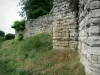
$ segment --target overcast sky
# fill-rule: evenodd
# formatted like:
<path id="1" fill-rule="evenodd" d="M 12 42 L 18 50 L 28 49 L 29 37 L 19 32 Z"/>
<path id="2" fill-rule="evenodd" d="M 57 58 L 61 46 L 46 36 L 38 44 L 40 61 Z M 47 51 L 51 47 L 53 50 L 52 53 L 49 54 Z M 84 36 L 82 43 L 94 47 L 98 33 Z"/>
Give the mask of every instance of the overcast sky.
<path id="1" fill-rule="evenodd" d="M 21 18 L 18 13 L 19 9 L 17 6 L 20 0 L 0 0 L 0 30 L 4 31 L 6 33 L 15 33 L 14 29 L 11 28 L 11 26 L 15 20 L 20 20 Z"/>

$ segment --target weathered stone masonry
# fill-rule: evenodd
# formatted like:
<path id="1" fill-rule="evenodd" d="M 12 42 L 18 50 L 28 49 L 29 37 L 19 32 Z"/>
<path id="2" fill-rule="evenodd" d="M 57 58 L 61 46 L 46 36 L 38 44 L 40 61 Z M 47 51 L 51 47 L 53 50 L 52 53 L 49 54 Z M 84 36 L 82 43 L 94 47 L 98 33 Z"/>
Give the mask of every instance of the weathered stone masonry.
<path id="1" fill-rule="evenodd" d="M 85 67 L 86 75 L 100 75 L 100 0 L 78 0 L 80 1 L 79 4 L 79 48 L 81 59 L 81 61 Z"/>
<path id="2" fill-rule="evenodd" d="M 26 24 L 25 29 L 23 33 L 24 37 L 24 39 L 26 38 L 42 32 L 47 32 L 52 33 L 53 31 L 53 45 L 54 49 L 65 49 L 70 48 L 74 50 L 75 50 L 76 47 L 77 49 L 77 41 L 74 40 L 76 40 L 75 36 L 76 34 L 75 30 L 76 26 L 75 24 L 74 13 L 72 13 L 69 7 L 69 5 L 67 1 L 68 0 L 54 0 L 53 4 L 53 8 L 50 14 L 40 17 L 36 19 L 33 19 L 26 21 Z"/>
<path id="3" fill-rule="evenodd" d="M 40 17 L 36 19 L 31 19 L 26 21 L 25 29 L 23 33 L 24 39 L 28 37 L 30 37 L 43 32 L 47 32 L 52 33 L 52 13 L 45 15 Z"/>
<path id="4" fill-rule="evenodd" d="M 53 8 L 53 48 L 56 49 L 60 49 L 60 50 L 64 49 L 62 50 L 67 49 L 68 51 L 68 48 L 75 50 L 77 47 L 77 41 L 74 40 L 76 40 L 75 36 L 76 34 L 75 30 L 76 26 L 75 24 L 74 13 L 72 13 L 69 7 L 69 2 L 68 4 L 67 0 L 54 0 L 53 5 L 54 5 Z"/>
<path id="5" fill-rule="evenodd" d="M 77 46 L 78 46 L 79 51 L 81 59 L 81 61 L 85 68 L 86 74 L 87 75 L 100 75 L 100 0 L 79 0 L 79 21 L 78 19 L 79 26 L 78 32 L 79 30 L 79 39 L 78 44 L 76 40 L 75 42 L 77 34 L 75 30 L 76 30 L 76 22 L 74 13 L 69 9 L 69 5 L 67 1 L 68 0 L 54 0 L 53 5 L 52 13 L 49 14 L 42 17 L 36 18 L 38 19 L 30 20 L 26 21 L 26 25 L 25 29 L 23 33 L 25 39 L 26 38 L 42 32 L 47 32 L 52 33 L 53 31 L 53 48 L 56 49 L 60 49 L 60 50 L 64 49 L 68 50 L 69 48 L 73 50 L 76 50 Z"/>

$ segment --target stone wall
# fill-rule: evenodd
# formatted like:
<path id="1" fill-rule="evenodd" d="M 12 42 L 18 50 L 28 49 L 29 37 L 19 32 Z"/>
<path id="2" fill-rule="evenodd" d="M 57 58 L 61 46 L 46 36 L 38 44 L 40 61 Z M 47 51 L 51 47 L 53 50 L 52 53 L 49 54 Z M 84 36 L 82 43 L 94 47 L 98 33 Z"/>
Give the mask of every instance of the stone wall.
<path id="1" fill-rule="evenodd" d="M 76 37 L 77 33 L 75 31 L 76 27 L 74 15 L 74 13 L 72 13 L 69 7 L 69 5 L 67 1 L 68 0 L 54 0 L 53 4 L 53 8 L 50 13 L 50 14 L 40 17 L 36 19 L 33 19 L 26 21 L 26 24 L 25 29 L 23 33 L 24 37 L 24 39 L 28 37 L 33 36 L 36 34 L 38 34 L 42 32 L 47 32 L 52 33 L 53 31 L 53 48 L 56 49 L 66 49 L 68 48 L 76 50 L 77 46 L 77 41 L 75 41 L 76 39 L 75 35 Z"/>
<path id="2" fill-rule="evenodd" d="M 76 35 L 77 37 L 78 33 L 76 33 L 76 27 L 77 27 L 74 13 L 70 11 L 69 5 L 67 1 L 68 0 L 54 0 L 53 5 L 52 13 L 49 14 L 39 18 L 26 21 L 26 25 L 25 29 L 23 33 L 24 34 L 24 38 L 26 38 L 42 32 L 47 32 L 52 33 L 53 31 L 53 47 L 54 49 L 58 49 L 62 50 L 64 49 L 68 50 L 69 48 L 75 50 L 77 50 L 77 45 L 78 47 L 81 59 L 81 61 L 85 68 L 86 74 L 87 75 L 100 75 L 100 0 L 79 0 L 79 21 L 78 19 L 79 25 L 79 40 L 77 44 Z"/>
<path id="3" fill-rule="evenodd" d="M 81 61 L 85 67 L 86 73 L 86 75 L 100 75 L 100 0 L 79 0 L 79 48 L 81 59 Z"/>
<path id="4" fill-rule="evenodd" d="M 53 47 L 54 49 L 58 49 L 62 50 L 67 49 L 68 51 L 68 48 L 76 50 L 77 46 L 77 41 L 74 40 L 76 40 L 75 36 L 77 35 L 75 31 L 76 27 L 74 15 L 74 13 L 72 13 L 69 7 L 69 5 L 67 1 L 68 0 L 54 0 L 53 5 L 54 5 L 53 8 Z"/>
<path id="5" fill-rule="evenodd" d="M 26 21 L 25 25 L 25 29 L 23 33 L 24 39 L 28 37 L 30 37 L 43 32 L 47 32 L 52 33 L 52 13 L 50 13 L 50 14 L 42 16 L 36 19 L 31 19 Z"/>

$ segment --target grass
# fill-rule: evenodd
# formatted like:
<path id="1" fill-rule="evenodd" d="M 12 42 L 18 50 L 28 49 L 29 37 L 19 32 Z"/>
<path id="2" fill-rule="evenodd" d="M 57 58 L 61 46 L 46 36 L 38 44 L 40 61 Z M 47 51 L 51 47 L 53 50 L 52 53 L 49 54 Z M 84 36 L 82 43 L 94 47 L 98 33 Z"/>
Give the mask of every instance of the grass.
<path id="1" fill-rule="evenodd" d="M 79 59 L 78 52 L 69 51 L 65 50 L 61 51 L 52 50 L 52 36 L 50 34 L 46 33 L 44 34 L 39 34 L 33 37 L 29 38 L 26 40 L 16 42 L 13 40 L 5 41 L 3 42 L 1 47 L 0 50 L 0 75 L 85 75 L 83 66 L 80 64 Z"/>

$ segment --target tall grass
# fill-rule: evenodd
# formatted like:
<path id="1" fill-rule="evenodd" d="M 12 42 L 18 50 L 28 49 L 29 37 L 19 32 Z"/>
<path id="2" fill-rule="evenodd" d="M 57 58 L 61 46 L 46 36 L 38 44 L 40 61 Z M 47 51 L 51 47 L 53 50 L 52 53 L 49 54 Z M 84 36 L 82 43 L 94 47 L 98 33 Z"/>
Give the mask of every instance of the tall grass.
<path id="1" fill-rule="evenodd" d="M 22 73 L 18 70 L 16 69 L 20 68 L 19 66 L 23 65 L 24 62 L 26 62 L 26 60 L 31 59 L 35 58 L 33 57 L 37 58 L 42 55 L 46 52 L 52 49 L 52 38 L 50 34 L 44 33 L 46 34 L 39 34 L 33 37 L 29 38 L 26 40 L 16 42 L 13 40 L 11 40 L 3 42 L 2 47 L 0 51 L 0 75 L 4 73 L 4 75 L 6 74 L 7 75 L 12 75 L 10 74 L 17 75 L 19 71 L 20 75 L 26 75 Z M 24 72 L 23 69 L 20 71 Z"/>
<path id="2" fill-rule="evenodd" d="M 44 34 L 39 34 L 33 37 L 29 38 L 28 39 L 16 42 L 13 40 L 6 41 L 2 43 L 2 46 L 0 50 L 0 75 L 84 75 L 84 70 L 83 66 L 79 63 L 79 58 L 77 52 L 58 51 L 56 51 L 52 50 L 52 37 L 51 35 L 47 33 L 42 33 Z"/>

